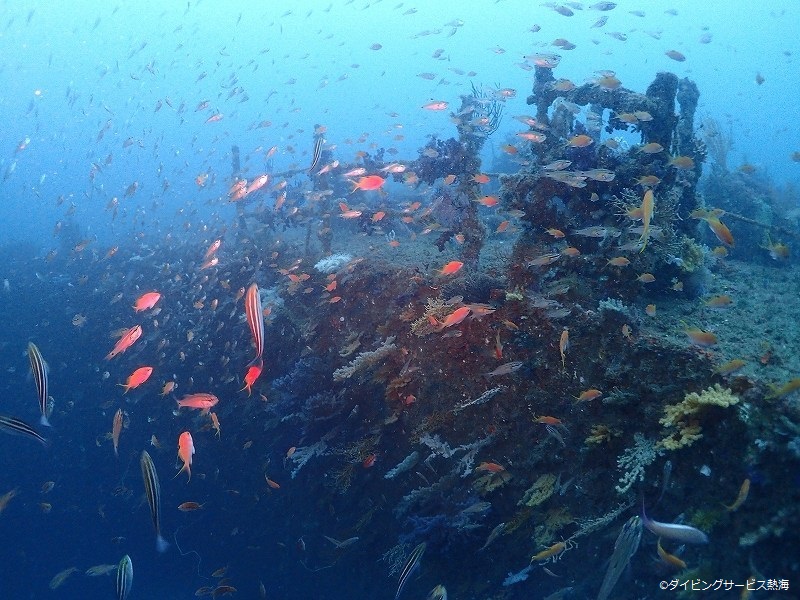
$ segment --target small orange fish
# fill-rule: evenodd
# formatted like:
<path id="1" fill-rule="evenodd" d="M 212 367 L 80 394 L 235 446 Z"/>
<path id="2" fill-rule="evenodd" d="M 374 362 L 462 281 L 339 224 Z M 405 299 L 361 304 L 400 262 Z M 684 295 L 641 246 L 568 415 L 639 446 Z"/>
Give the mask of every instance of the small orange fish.
<path id="1" fill-rule="evenodd" d="M 507 470 L 503 466 L 497 463 L 493 462 L 487 462 L 483 461 L 475 469 L 475 471 L 484 471 L 492 473 L 496 473 L 501 472 Z"/>
<path id="2" fill-rule="evenodd" d="M 191 471 L 192 457 L 195 453 L 195 450 L 192 437 L 189 431 L 185 431 L 180 434 L 178 441 L 178 448 L 177 455 L 180 460 L 183 461 L 183 466 L 175 477 L 176 477 L 186 470 L 188 476 L 187 484 L 191 479 Z"/>
<path id="3" fill-rule="evenodd" d="M 165 396 L 166 395 L 174 390 L 176 386 L 176 382 L 172 381 L 167 381 L 163 386 L 160 394 L 161 396 Z"/>
<path id="4" fill-rule="evenodd" d="M 369 455 L 362 461 L 362 467 L 365 468 L 371 468 L 375 463 L 377 458 L 376 454 L 373 453 Z"/>
<path id="5" fill-rule="evenodd" d="M 126 384 L 117 384 L 125 388 L 125 393 L 131 389 L 138 387 L 148 380 L 154 370 L 150 366 L 137 368 L 128 378 Z"/>
<path id="6" fill-rule="evenodd" d="M 189 512 L 198 510 L 202 509 L 204 505 L 196 502 L 191 501 L 187 501 L 180 504 L 177 508 L 182 512 Z"/>
<path id="7" fill-rule="evenodd" d="M 708 331 L 704 331 L 697 328 L 688 328 L 683 331 L 689 338 L 693 344 L 704 347 L 708 347 L 717 344 L 717 336 L 713 333 Z"/>
<path id="8" fill-rule="evenodd" d="M 475 201 L 482 205 L 486 207 L 493 207 L 497 205 L 499 201 L 496 196 L 484 196 L 475 200 Z"/>
<path id="9" fill-rule="evenodd" d="M 581 392 L 579 396 L 574 398 L 579 402 L 584 401 L 590 401 L 598 398 L 602 396 L 602 392 L 597 389 L 592 388 Z"/>
<path id="10" fill-rule="evenodd" d="M 728 295 L 721 295 L 717 296 L 713 296 L 704 302 L 705 306 L 712 308 L 727 308 L 733 303 L 733 299 Z"/>
<path id="11" fill-rule="evenodd" d="M 573 137 L 568 140 L 568 146 L 576 148 L 583 148 L 590 145 L 595 141 L 589 136 L 584 134 L 580 134 Z"/>
<path id="12" fill-rule="evenodd" d="M 126 351 L 128 348 L 140 338 L 142 334 L 142 326 L 136 325 L 127 330 L 123 330 L 123 333 L 111 352 L 105 357 L 106 360 L 110 360 L 119 354 Z"/>
<path id="13" fill-rule="evenodd" d="M 193 393 L 195 394 L 186 395 L 180 400 L 176 401 L 179 409 L 180 408 L 188 407 L 186 408 L 200 409 L 202 414 L 206 414 L 217 404 L 219 400 L 215 395 L 208 393 Z"/>
<path id="14" fill-rule="evenodd" d="M 219 261 L 218 257 L 215 256 L 201 264 L 200 270 L 204 270 L 213 267 L 217 265 Z"/>
<path id="15" fill-rule="evenodd" d="M 138 312 L 153 308 L 161 298 L 161 294 L 158 292 L 148 292 L 143 294 L 138 298 L 133 306 L 135 312 Z"/>
<path id="16" fill-rule="evenodd" d="M 464 263 L 459 261 L 451 261 L 446 264 L 443 267 L 439 272 L 442 275 L 452 275 L 456 273 L 463 267 Z"/>
<path id="17" fill-rule="evenodd" d="M 280 489 L 281 485 L 276 482 L 272 480 L 265 474 L 265 478 L 266 482 L 270 488 L 275 489 Z"/>
<path id="18" fill-rule="evenodd" d="M 263 361 L 257 358 L 257 362 L 248 366 L 244 379 L 245 386 L 239 391 L 248 390 L 248 396 L 250 396 L 252 391 L 252 387 L 260 375 L 263 369 Z"/>
<path id="19" fill-rule="evenodd" d="M 464 306 L 457 309 L 446 317 L 444 321 L 440 322 L 436 320 L 434 316 L 429 317 L 430 322 L 440 331 L 445 328 L 447 328 L 460 323 L 469 315 L 471 311 L 469 307 Z"/>
<path id="20" fill-rule="evenodd" d="M 210 416 L 212 423 L 212 428 L 215 430 L 217 438 L 220 438 L 221 432 L 221 428 L 219 420 L 215 412 L 210 412 Z"/>
<path id="21" fill-rule="evenodd" d="M 357 190 L 367 191 L 376 190 L 382 187 L 386 180 L 378 175 L 370 175 L 362 177 L 356 181 L 352 182 L 354 186 L 351 193 Z"/>
<path id="22" fill-rule="evenodd" d="M 472 180 L 476 183 L 481 184 L 485 184 L 489 182 L 490 181 L 490 177 L 488 175 L 484 174 L 477 174 L 472 177 Z"/>
<path id="23" fill-rule="evenodd" d="M 559 343 L 559 348 L 562 364 L 562 369 L 565 369 L 565 364 L 566 352 L 569 347 L 569 333 L 568 328 L 565 327 L 562 332 Z"/>
<path id="24" fill-rule="evenodd" d="M 373 223 L 374 222 L 377 222 L 383 219 L 386 215 L 385 211 L 379 211 L 375 213 L 374 213 L 371 219 Z"/>

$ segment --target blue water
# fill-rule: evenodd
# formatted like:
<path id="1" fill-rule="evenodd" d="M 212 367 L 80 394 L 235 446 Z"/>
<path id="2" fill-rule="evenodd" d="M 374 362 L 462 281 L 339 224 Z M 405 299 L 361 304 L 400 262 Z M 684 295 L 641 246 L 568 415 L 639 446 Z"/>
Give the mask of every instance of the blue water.
<path id="1" fill-rule="evenodd" d="M 278 420 L 310 399 L 341 393 L 347 406 L 384 400 L 381 386 L 366 384 L 355 390 L 332 388 L 329 371 L 309 357 L 306 322 L 283 318 L 267 328 L 267 367 L 251 399 L 240 391 L 245 366 L 251 358 L 250 336 L 236 292 L 256 280 L 264 289 L 287 284 L 278 271 L 304 255 L 307 221 L 288 217 L 244 233 L 237 226 L 237 205 L 228 201 L 234 145 L 241 149 L 240 177 L 304 170 L 289 180 L 290 199 L 314 188 L 305 171 L 311 163 L 315 128 L 322 125 L 328 156 L 355 166 L 358 152 L 388 151 L 384 162 L 412 160 L 430 138 L 457 135 L 449 115 L 473 89 L 513 89 L 498 129 L 480 150 L 485 172 L 503 161 L 502 149 L 524 127 L 512 116 L 536 113 L 525 101 L 534 79 L 522 56 L 556 50 L 563 58 L 554 74 L 580 84 L 612 69 L 625 87 L 642 92 L 660 70 L 693 79 L 701 90 L 696 126 L 709 116 L 734 140 L 727 164 L 734 171 L 745 162 L 776 185 L 797 185 L 800 109 L 795 99 L 799 30 L 795 3 L 621 2 L 605 13 L 583 2 L 567 17 L 542 4 L 511 0 L 490 3 L 377 1 L 229 2 L 3 2 L 0 14 L 0 178 L 0 366 L 0 413 L 22 417 L 50 441 L 47 449 L 24 437 L 0 436 L 0 492 L 19 490 L 0 517 L 0 597 L 7 598 L 114 598 L 114 574 L 90 578 L 83 571 L 131 555 L 135 574 L 132 598 L 193 598 L 196 588 L 217 585 L 210 573 L 225 566 L 236 598 L 256 598 L 262 581 L 270 598 L 392 598 L 398 581 L 380 557 L 408 533 L 409 522 L 391 516 L 398 489 L 381 498 L 382 478 L 396 457 L 357 473 L 347 493 L 332 490 L 336 462 L 306 466 L 302 476 L 291 480 L 285 457 L 288 447 L 311 445 L 335 425 L 348 428 L 348 412 L 321 421 Z M 439 539 L 403 596 L 421 598 L 436 584 L 446 582 L 453 598 L 540 598 L 570 583 L 544 578 L 504 589 L 502 576 L 522 569 L 538 547 L 509 551 L 498 541 L 486 555 L 475 554 L 498 519 L 491 517 L 478 532 Z M 162 484 L 162 528 L 171 548 L 158 555 L 138 463 L 143 448 L 153 453 Z M 160 397 L 160 386 L 177 380 L 176 395 L 209 390 L 220 396 L 221 436 L 217 441 L 203 416 L 174 411 L 174 396 Z M 54 410 L 51 430 L 38 426 L 38 404 L 24 349 L 33 340 L 47 359 Z M 183 430 L 192 430 L 197 450 L 192 480 L 174 476 L 175 439 Z M 340 366 L 352 358 L 335 357 L 351 330 L 380 328 L 383 322 L 343 308 L 341 336 L 325 358 Z M 131 350 L 110 362 L 102 360 L 114 344 L 111 332 L 144 322 L 145 335 Z M 364 211 L 415 200 L 412 189 L 390 181 L 388 198 L 364 200 Z M 152 381 L 124 396 L 119 386 L 133 369 L 146 363 L 156 368 Z M 390 228 L 409 246 L 433 244 L 433 239 L 411 236 L 398 219 L 369 238 L 383 247 Z M 141 292 L 163 291 L 160 315 L 135 315 L 130 307 Z M 128 413 L 117 460 L 106 436 L 118 406 Z M 207 245 L 222 238 L 221 267 L 198 272 Z M 580 578 L 587 590 L 595 591 L 606 566 L 601 559 Z M 79 570 L 53 593 L 47 585 L 57 572 L 74 566 Z M 271 213 L 277 192 L 246 207 L 261 214 Z M 321 536 L 361 539 L 350 549 L 337 550 Z M 334 228 L 355 239 L 366 230 L 335 219 Z M 459 565 L 469 565 L 471 590 L 459 589 Z M 376 520 L 354 534 L 354 522 L 374 508 Z M 201 511 L 183 513 L 175 509 L 183 501 L 206 503 Z M 449 102 L 446 112 L 421 109 L 431 100 Z M 308 271 L 322 254 L 318 246 L 298 272 Z M 381 408 L 362 433 L 392 414 Z M 458 501 L 463 508 L 481 498 L 467 491 Z M 577 46 L 563 51 L 550 44 L 561 37 Z M 659 581 L 640 564 L 634 575 Z M 665 56 L 669 49 L 685 54 L 683 63 Z M 264 474 L 281 483 L 280 490 L 266 487 Z M 350 251 L 339 235 L 334 251 Z M 394 313 L 405 309 L 400 288 Z M 309 322 L 328 305 L 306 312 Z M 56 482 L 49 494 L 40 490 L 46 481 Z M 328 282 L 316 277 L 314 295 Z M 602 16 L 609 16 L 604 27 L 591 27 Z M 501 219 L 484 215 L 493 230 Z M 337 325 L 322 317 L 320 329 Z M 352 254 L 370 254 L 362 244 Z"/>

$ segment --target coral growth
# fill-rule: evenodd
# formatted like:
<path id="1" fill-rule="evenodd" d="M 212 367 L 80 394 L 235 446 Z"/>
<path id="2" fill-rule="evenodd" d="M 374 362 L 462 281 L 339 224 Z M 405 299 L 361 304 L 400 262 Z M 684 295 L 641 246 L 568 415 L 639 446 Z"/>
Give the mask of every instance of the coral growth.
<path id="1" fill-rule="evenodd" d="M 693 392 L 686 395 L 683 401 L 674 405 L 669 405 L 664 408 L 664 415 L 658 422 L 668 430 L 668 435 L 659 442 L 659 446 L 668 450 L 674 450 L 689 446 L 702 437 L 702 428 L 698 418 L 710 407 L 714 406 L 724 408 L 737 404 L 740 399 L 729 390 L 716 384 L 699 393 Z"/>
<path id="2" fill-rule="evenodd" d="M 384 359 L 396 349 L 396 345 L 393 343 L 395 338 L 392 336 L 382 342 L 380 346 L 374 350 L 361 353 L 347 365 L 336 369 L 333 374 L 333 380 L 339 382 L 349 378 L 358 371 L 371 366 Z"/>

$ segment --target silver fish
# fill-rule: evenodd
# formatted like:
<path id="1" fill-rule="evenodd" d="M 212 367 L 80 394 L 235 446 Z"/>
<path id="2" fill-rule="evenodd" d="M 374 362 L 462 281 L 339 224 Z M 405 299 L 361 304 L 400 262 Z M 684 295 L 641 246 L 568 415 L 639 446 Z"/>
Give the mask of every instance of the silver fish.
<path id="1" fill-rule="evenodd" d="M 140 463 L 146 495 L 150 509 L 152 519 L 156 534 L 156 544 L 158 552 L 163 552 L 168 548 L 168 544 L 161 534 L 160 527 L 160 485 L 157 473 L 151 458 L 148 452 L 144 450 L 141 456 Z"/>
<path id="2" fill-rule="evenodd" d="M 505 375 L 512 373 L 518 370 L 525 364 L 521 361 L 513 361 L 501 365 L 492 371 L 484 374 L 484 377 L 488 378 Z"/>
<path id="3" fill-rule="evenodd" d="M 48 402 L 49 398 L 48 389 L 48 376 L 46 364 L 38 348 L 33 342 L 29 342 L 28 347 L 28 354 L 32 372 L 36 386 L 41 414 L 41 425 L 50 426 L 48 419 Z"/>
<path id="4" fill-rule="evenodd" d="M 420 560 L 426 549 L 426 543 L 423 542 L 416 546 L 409 556 L 401 572 L 399 580 L 399 585 L 396 593 L 395 600 L 399 597 L 407 581 L 415 569 L 418 565 Z"/>
<path id="5" fill-rule="evenodd" d="M 703 544 L 708 543 L 708 537 L 705 533 L 698 529 L 687 525 L 666 523 L 657 522 L 648 518 L 643 509 L 642 514 L 642 520 L 644 527 L 656 535 L 662 537 L 690 543 Z"/>
<path id="6" fill-rule="evenodd" d="M 116 584 L 117 594 L 117 600 L 126 600 L 131 590 L 133 579 L 133 572 L 132 561 L 127 553 L 121 560 L 117 568 Z"/>
<path id="7" fill-rule="evenodd" d="M 637 516 L 632 516 L 623 526 L 616 540 L 613 553 L 609 562 L 609 566 L 596 600 L 606 600 L 632 557 L 638 549 L 642 532 L 642 520 Z"/>

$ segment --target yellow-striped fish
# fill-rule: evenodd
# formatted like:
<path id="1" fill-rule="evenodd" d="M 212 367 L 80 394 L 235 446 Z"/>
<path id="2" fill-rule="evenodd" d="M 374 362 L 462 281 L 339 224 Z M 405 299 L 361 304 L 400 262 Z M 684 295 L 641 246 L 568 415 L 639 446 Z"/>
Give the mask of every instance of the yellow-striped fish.
<path id="1" fill-rule="evenodd" d="M 50 426 L 48 418 L 48 403 L 49 399 L 47 366 L 38 348 L 33 342 L 29 342 L 28 347 L 28 354 L 33 375 L 37 390 L 41 415 L 41 425 Z"/>
<path id="2" fill-rule="evenodd" d="M 133 576 L 133 572 L 132 561 L 127 553 L 121 560 L 117 568 L 116 584 L 117 592 L 117 600 L 126 600 L 132 588 Z"/>
<path id="3" fill-rule="evenodd" d="M 161 534 L 160 525 L 160 485 L 156 469 L 148 452 L 144 450 L 141 456 L 140 462 L 146 495 L 150 509 L 152 519 L 156 534 L 156 547 L 159 552 L 164 552 L 168 548 L 168 544 Z"/>
<path id="4" fill-rule="evenodd" d="M 396 593 L 395 600 L 399 597 L 407 581 L 418 565 L 420 560 L 426 549 L 426 543 L 423 542 L 416 546 L 409 556 L 401 572 L 399 580 L 399 585 Z"/>

